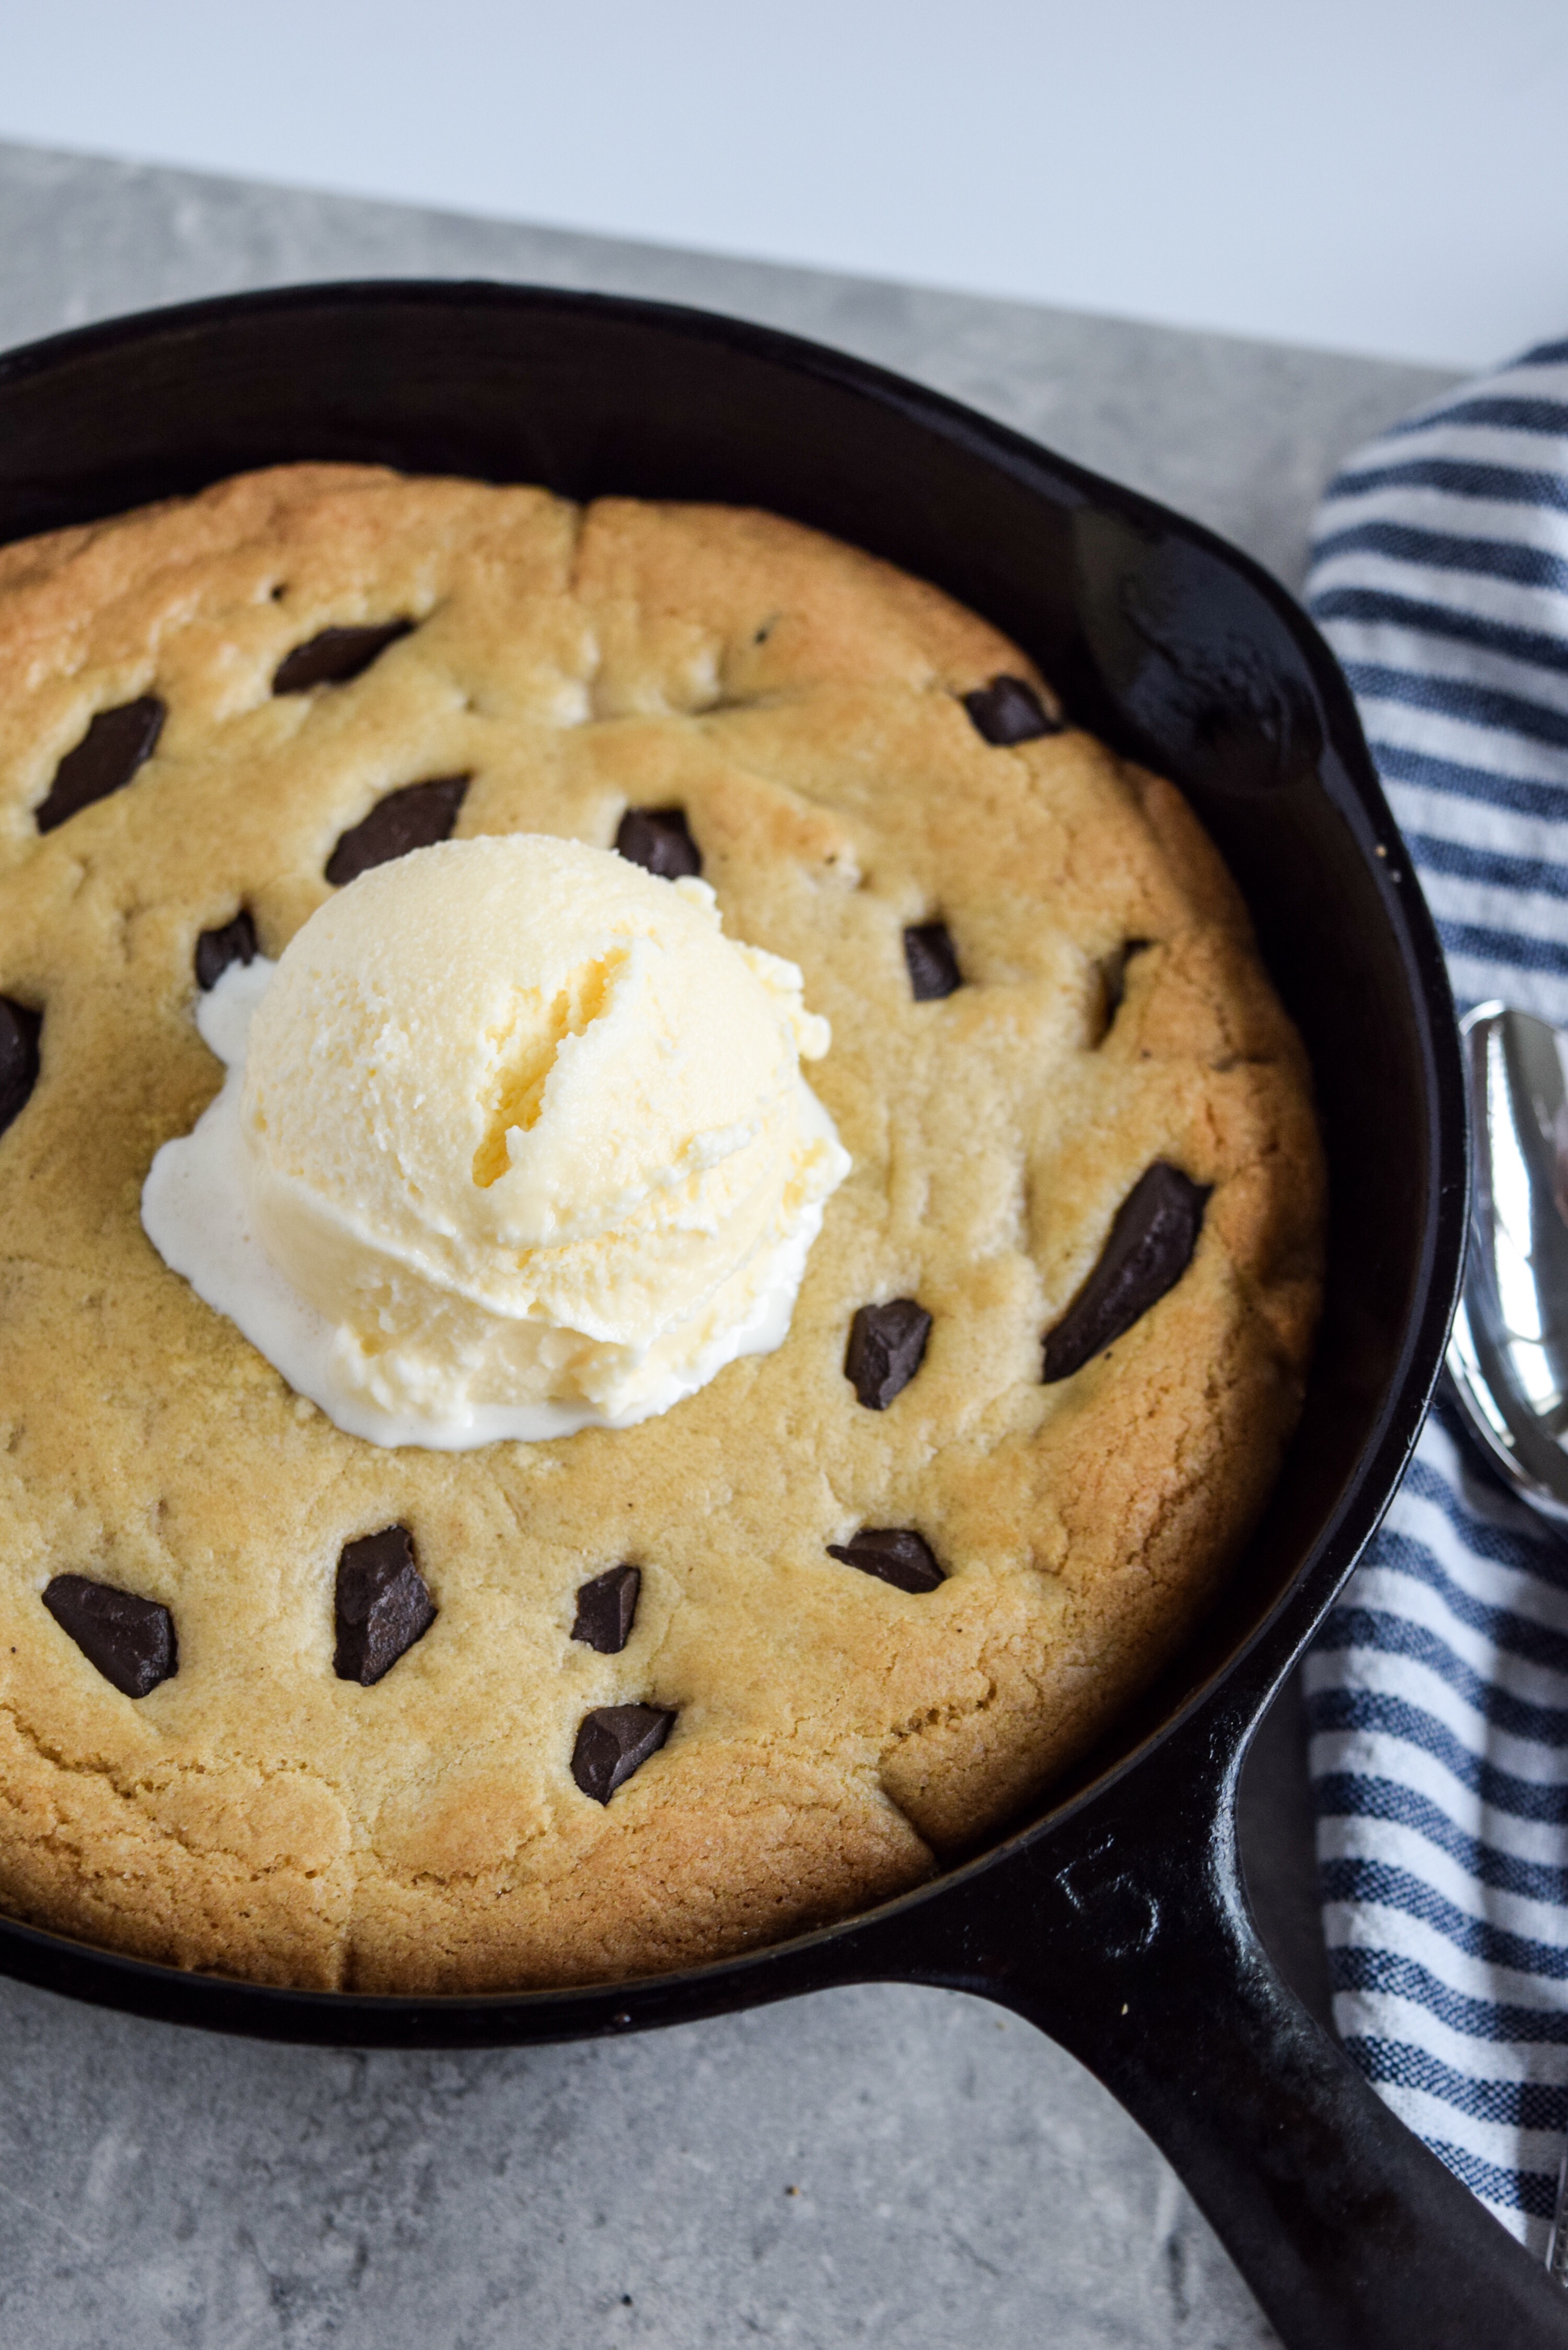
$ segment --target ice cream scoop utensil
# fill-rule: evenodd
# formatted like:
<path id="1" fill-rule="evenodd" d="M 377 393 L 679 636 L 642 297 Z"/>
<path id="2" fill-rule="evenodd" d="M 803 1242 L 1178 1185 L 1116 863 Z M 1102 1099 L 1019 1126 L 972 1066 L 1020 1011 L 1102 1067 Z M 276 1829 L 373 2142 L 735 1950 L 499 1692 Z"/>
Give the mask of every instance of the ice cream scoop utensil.
<path id="1" fill-rule="evenodd" d="M 1492 1465 L 1523 1500 L 1562 1526 L 1568 1524 L 1568 1038 L 1541 1018 L 1489 1002 L 1469 1014 L 1460 1025 L 1472 1113 L 1472 1199 L 1465 1281 L 1448 1355 L 1448 1369 L 1468 1419 Z"/>
<path id="2" fill-rule="evenodd" d="M 1464 1284 L 1448 1354 L 1448 1370 L 1465 1416 L 1490 1461 L 1521 1499 L 1560 1526 L 1568 1527 L 1568 1035 L 1530 1014 L 1491 1001 L 1476 1007 L 1460 1024 L 1471 1112 L 1472 1184 L 1469 1236 Z M 1551 2275 L 1568 2289 L 1568 2158 L 1565 2154 L 1547 2258 Z"/>

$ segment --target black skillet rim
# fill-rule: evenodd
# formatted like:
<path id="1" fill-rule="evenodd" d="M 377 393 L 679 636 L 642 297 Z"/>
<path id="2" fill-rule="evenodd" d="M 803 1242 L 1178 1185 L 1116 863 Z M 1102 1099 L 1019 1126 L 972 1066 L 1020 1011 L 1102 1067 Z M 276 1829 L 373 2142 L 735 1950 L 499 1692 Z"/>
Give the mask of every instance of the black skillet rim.
<path id="1" fill-rule="evenodd" d="M 397 1996 L 274 1987 L 140 1960 L 0 1917 L 0 1973 L 131 2013 L 229 2033 L 298 2043 L 369 2046 L 497 2045 L 580 2037 L 680 2021 L 898 1969 L 856 1962 L 854 1942 L 957 1895 L 1055 1833 L 1205 1714 L 1226 1728 L 1238 1759 L 1259 1717 L 1336 1596 L 1397 1490 L 1439 1374 L 1462 1268 L 1469 1189 L 1465 1096 L 1449 980 L 1434 922 L 1413 879 L 1341 670 L 1303 610 L 1256 561 L 1207 528 L 934 390 L 829 347 L 716 313 L 619 296 L 472 281 L 383 279 L 271 288 L 136 313 L 54 336 L 0 357 L 0 389 L 86 356 L 244 317 L 325 307 L 346 312 L 389 304 L 609 315 L 744 351 L 896 411 L 1033 489 L 1043 477 L 1080 493 L 1085 504 L 1175 537 L 1216 559 L 1262 598 L 1292 638 L 1312 677 L 1326 724 L 1326 740 L 1354 795 L 1352 833 L 1406 965 L 1429 1116 L 1422 1145 L 1428 1211 L 1400 1358 L 1335 1508 L 1290 1582 L 1260 1620 L 1179 1705 L 1160 1714 L 1129 1749 L 1001 1841 L 900 1897 L 777 1944 L 676 1972 L 565 1990 Z"/>

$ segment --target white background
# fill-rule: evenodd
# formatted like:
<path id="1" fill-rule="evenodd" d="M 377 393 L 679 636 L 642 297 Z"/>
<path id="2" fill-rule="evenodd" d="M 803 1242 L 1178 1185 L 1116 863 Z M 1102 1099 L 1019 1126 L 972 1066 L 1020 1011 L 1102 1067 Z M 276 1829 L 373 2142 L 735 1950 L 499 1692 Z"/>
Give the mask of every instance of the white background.
<path id="1" fill-rule="evenodd" d="M 1480 364 L 1568 328 L 1568 0 L 0 0 L 0 136 L 1343 348 L 1438 362 Z"/>

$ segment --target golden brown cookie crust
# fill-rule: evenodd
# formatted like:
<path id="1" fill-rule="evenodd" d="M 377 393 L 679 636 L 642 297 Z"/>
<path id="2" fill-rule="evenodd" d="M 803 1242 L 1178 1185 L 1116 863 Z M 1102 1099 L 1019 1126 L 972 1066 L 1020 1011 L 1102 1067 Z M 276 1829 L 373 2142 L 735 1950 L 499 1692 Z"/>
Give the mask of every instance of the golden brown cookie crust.
<path id="1" fill-rule="evenodd" d="M 1075 731 L 993 748 L 956 699 L 1000 671 L 1034 675 L 1014 647 L 933 588 L 766 514 L 553 496 L 354 467 L 299 466 L 239 478 L 196 498 L 0 551 L 0 993 L 44 1013 L 41 1078 L 0 1149 L 0 1901 L 15 1914 L 151 1959 L 276 1983 L 411 1991 L 568 1982 L 686 1965 L 775 1938 L 908 1887 L 1040 1791 L 1173 1652 L 1237 1554 L 1294 1423 L 1318 1298 L 1323 1175 L 1303 1054 L 1263 974 L 1240 898 L 1180 795 Z M 323 898 L 333 844 L 390 787 L 468 772 L 458 835 L 534 829 L 609 846 L 628 805 L 684 806 L 731 933 L 795 960 L 836 1042 L 812 1076 L 856 1164 L 828 1208 L 786 1344 L 639 1429 L 458 1455 L 381 1449 L 341 1434 L 160 1261 L 140 1230 L 139 1191 L 156 1148 L 192 1127 L 222 1076 L 193 1024 L 195 939 L 247 907 L 274 957 Z M 1158 1158 L 1214 1189 L 1189 1271 L 1106 1356 L 1047 1388 L 1040 1346 L 1096 1263 L 1119 1201 Z M 371 1689 L 333 1675 L 333 1581 L 342 1544 L 394 1521 L 410 1526 L 439 1617 Z M 179 1672 L 140 1701 L 119 1694 L 40 1604 L 59 1572 L 78 1572 L 162 1602 L 176 1619 Z M 34 813 L 94 712 L 155 692 L 168 708 L 157 751 L 131 785 L 41 837 Z M 884 1413 L 860 1407 L 842 1367 L 854 1308 L 906 1295 L 935 1316 L 923 1367 Z M 574 1784 L 569 1758 L 587 1709 L 639 1700 L 679 1710 L 670 1740 L 604 1807 Z M 399 619 L 418 624 L 351 684 L 275 696 L 277 663 L 321 629 Z M 909 1596 L 826 1555 L 862 1524 L 919 1527 L 948 1572 L 936 1592 Z M 628 1648 L 605 1657 L 569 1638 L 578 1584 L 623 1559 L 642 1566 L 642 1596 Z M 901 931 L 940 918 L 968 983 L 945 1001 L 912 1001 Z"/>

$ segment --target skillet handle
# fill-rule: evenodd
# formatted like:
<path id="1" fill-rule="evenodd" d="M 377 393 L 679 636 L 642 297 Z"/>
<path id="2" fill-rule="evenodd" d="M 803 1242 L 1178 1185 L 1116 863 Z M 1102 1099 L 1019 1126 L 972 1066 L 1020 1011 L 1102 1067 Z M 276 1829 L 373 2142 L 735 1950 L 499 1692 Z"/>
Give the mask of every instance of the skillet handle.
<path id="1" fill-rule="evenodd" d="M 1213 1739 L 1209 1751 L 1231 1747 L 1215 1773 L 1194 1773 L 1172 1754 L 1159 1788 L 1137 1771 L 1067 1825 L 1018 1849 L 928 1911 L 929 1945 L 888 1970 L 986 1995 L 1025 2017 L 1082 2060 L 1139 2122 L 1174 2166 L 1291 2350 L 1474 2350 L 1490 2342 L 1516 2350 L 1563 2350 L 1568 2342 L 1568 2296 L 1388 2109 L 1277 1974 L 1257 1935 L 1240 1876 L 1233 1819 L 1240 1740 Z"/>

